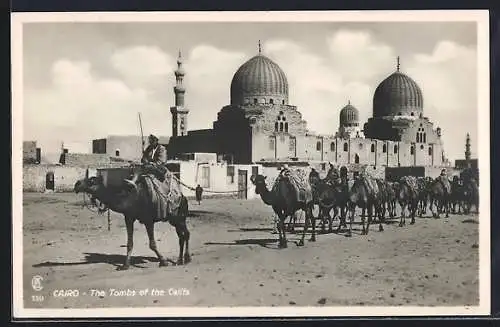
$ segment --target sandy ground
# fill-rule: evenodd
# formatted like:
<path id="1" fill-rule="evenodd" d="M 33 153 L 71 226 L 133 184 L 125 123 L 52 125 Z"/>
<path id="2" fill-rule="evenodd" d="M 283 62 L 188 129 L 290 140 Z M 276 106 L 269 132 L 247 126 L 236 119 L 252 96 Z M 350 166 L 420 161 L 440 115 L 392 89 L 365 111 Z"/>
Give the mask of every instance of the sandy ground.
<path id="1" fill-rule="evenodd" d="M 185 266 L 170 265 L 160 268 L 153 252 L 148 247 L 147 237 L 143 226 L 136 222 L 133 265 L 127 272 L 115 269 L 124 262 L 126 234 L 122 215 L 111 213 L 111 231 L 107 231 L 107 219 L 82 207 L 82 197 L 74 194 L 24 194 L 23 254 L 24 302 L 26 308 L 66 308 L 148 306 L 302 306 L 389 305 L 446 306 L 479 305 L 478 274 L 478 216 L 451 215 L 448 219 L 418 218 L 416 224 L 399 227 L 394 223 L 386 225 L 384 232 L 379 232 L 376 224 L 372 226 L 368 236 L 360 236 L 360 226 L 356 224 L 353 237 L 347 238 L 340 234 L 320 234 L 315 243 L 307 241 L 304 247 L 294 245 L 300 235 L 289 234 L 289 248 L 277 249 L 277 235 L 272 234 L 271 209 L 259 200 L 207 199 L 200 205 L 190 200 L 191 216 L 187 219 L 191 234 L 190 248 L 193 256 L 191 263 Z M 177 260 L 178 243 L 175 231 L 168 223 L 157 223 L 156 237 L 160 251 L 171 260 Z M 34 292 L 31 281 L 34 275 L 41 275 L 43 290 Z M 135 291 L 135 296 L 113 296 L 110 289 Z M 68 297 L 57 296 L 59 290 L 78 290 L 78 296 Z M 147 295 L 139 294 L 147 289 Z"/>

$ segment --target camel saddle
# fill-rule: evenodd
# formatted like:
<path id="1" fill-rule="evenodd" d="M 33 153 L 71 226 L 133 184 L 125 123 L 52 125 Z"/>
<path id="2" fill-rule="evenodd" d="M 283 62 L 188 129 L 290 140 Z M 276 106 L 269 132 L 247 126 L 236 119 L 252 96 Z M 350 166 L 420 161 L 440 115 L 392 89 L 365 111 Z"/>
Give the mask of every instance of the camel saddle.
<path id="1" fill-rule="evenodd" d="M 440 182 L 445 190 L 446 190 L 447 194 L 451 194 L 451 184 L 449 180 L 446 176 L 438 176 L 436 179 Z"/>
<path id="2" fill-rule="evenodd" d="M 401 183 L 407 185 L 411 191 L 413 193 L 417 195 L 419 194 L 419 184 L 416 177 L 414 176 L 403 176 L 401 179 Z"/>
<path id="3" fill-rule="evenodd" d="M 308 179 L 307 173 L 305 171 L 297 169 L 298 170 L 288 170 L 285 172 L 281 172 L 278 178 L 277 177 L 273 186 L 273 192 L 278 186 L 278 182 L 283 178 L 287 178 L 290 183 L 295 190 L 297 194 L 297 200 L 300 202 L 305 202 L 307 203 L 313 201 L 312 193 L 312 189 Z"/>
<path id="4" fill-rule="evenodd" d="M 377 184 L 375 179 L 365 176 L 362 177 L 362 181 L 369 194 L 373 196 L 377 196 L 379 192 L 379 189 L 378 184 Z"/>
<path id="5" fill-rule="evenodd" d="M 144 174 L 142 180 L 145 186 L 148 195 L 153 205 L 155 216 L 155 221 L 164 221 L 167 217 L 172 216 L 177 214 L 179 209 L 182 197 L 181 187 L 179 182 L 171 172 L 167 171 L 164 176 L 164 181 L 162 181 L 153 174 Z"/>

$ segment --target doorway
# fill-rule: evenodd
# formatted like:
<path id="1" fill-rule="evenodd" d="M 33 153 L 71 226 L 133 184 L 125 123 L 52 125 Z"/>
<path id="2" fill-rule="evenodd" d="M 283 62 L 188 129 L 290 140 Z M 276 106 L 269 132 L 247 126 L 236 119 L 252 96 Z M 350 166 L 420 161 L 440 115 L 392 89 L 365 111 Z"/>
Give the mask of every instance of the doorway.
<path id="1" fill-rule="evenodd" d="M 55 183 L 54 174 L 52 171 L 50 171 L 46 173 L 46 184 L 45 186 L 46 190 L 50 190 L 54 191 L 55 187 Z"/>

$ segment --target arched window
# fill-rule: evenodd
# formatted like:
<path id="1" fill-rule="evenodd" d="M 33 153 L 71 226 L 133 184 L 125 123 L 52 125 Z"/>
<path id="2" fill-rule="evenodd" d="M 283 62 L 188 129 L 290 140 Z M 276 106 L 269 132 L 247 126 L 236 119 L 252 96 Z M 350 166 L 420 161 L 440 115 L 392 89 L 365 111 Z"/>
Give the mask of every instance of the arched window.
<path id="1" fill-rule="evenodd" d="M 332 142 L 330 145 L 330 149 L 332 152 L 335 151 L 335 142 Z"/>
<path id="2" fill-rule="evenodd" d="M 343 147 L 345 152 L 349 151 L 348 150 L 348 144 L 349 143 L 345 142 Z"/>
<path id="3" fill-rule="evenodd" d="M 423 143 L 426 143 L 426 133 L 423 133 Z"/>
<path id="4" fill-rule="evenodd" d="M 416 142 L 419 143 L 419 138 L 420 134 L 418 131 L 416 134 Z"/>
<path id="5" fill-rule="evenodd" d="M 387 152 L 387 148 L 386 144 L 383 144 L 382 150 L 384 154 L 385 153 Z"/>
<path id="6" fill-rule="evenodd" d="M 121 150 L 117 149 L 115 151 L 115 156 L 118 157 L 120 156 L 120 151 Z"/>
<path id="7" fill-rule="evenodd" d="M 428 151 L 428 155 L 431 156 L 432 156 L 433 150 L 432 146 L 429 146 Z"/>
<path id="8" fill-rule="evenodd" d="M 359 155 L 357 154 L 355 154 L 355 163 L 358 164 L 359 164 Z"/>
<path id="9" fill-rule="evenodd" d="M 316 144 L 316 147 L 317 151 L 321 151 L 321 143 L 319 140 Z"/>
<path id="10" fill-rule="evenodd" d="M 282 132 L 283 132 L 283 122 L 280 122 L 279 131 Z"/>
<path id="11" fill-rule="evenodd" d="M 269 102 L 270 104 L 274 104 L 274 103 L 273 99 L 270 99 Z"/>
<path id="12" fill-rule="evenodd" d="M 285 130 L 285 132 L 288 132 L 288 123 L 286 122 L 284 126 Z"/>
<path id="13" fill-rule="evenodd" d="M 394 145 L 394 151 L 393 149 L 394 154 L 397 154 L 398 152 L 398 146 L 396 145 Z"/>
<path id="14" fill-rule="evenodd" d="M 411 112 L 411 116 L 414 116 L 414 112 Z"/>
<path id="15" fill-rule="evenodd" d="M 254 104 L 257 104 L 258 102 L 258 101 L 255 97 L 254 99 Z"/>
<path id="16" fill-rule="evenodd" d="M 279 126 L 278 122 L 275 122 L 275 130 L 277 133 Z"/>
<path id="17" fill-rule="evenodd" d="M 373 144 L 371 144 L 371 151 L 372 153 L 375 152 L 375 145 Z"/>
<path id="18" fill-rule="evenodd" d="M 285 104 L 285 100 L 282 100 L 282 104 L 284 105 Z"/>
<path id="19" fill-rule="evenodd" d="M 414 155 L 415 151 L 415 150 L 414 146 L 411 146 L 410 149 L 410 154 L 413 155 Z"/>

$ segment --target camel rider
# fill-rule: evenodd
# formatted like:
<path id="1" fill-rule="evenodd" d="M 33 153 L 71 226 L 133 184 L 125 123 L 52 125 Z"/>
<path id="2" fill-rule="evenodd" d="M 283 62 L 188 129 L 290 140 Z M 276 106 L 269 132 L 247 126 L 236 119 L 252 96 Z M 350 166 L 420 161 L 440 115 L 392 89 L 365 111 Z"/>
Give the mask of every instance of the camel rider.
<path id="1" fill-rule="evenodd" d="M 321 180 L 319 173 L 312 167 L 308 177 L 309 183 L 312 188 L 314 188 L 318 186 L 318 184 Z"/>
<path id="2" fill-rule="evenodd" d="M 330 163 L 329 165 L 329 169 L 327 173 L 326 180 L 334 184 L 337 184 L 339 181 L 339 173 L 337 169 Z"/>
<path id="3" fill-rule="evenodd" d="M 439 179 L 443 186 L 449 194 L 451 191 L 451 186 L 448 178 L 446 169 L 442 169 L 440 174 Z"/>
<path id="4" fill-rule="evenodd" d="M 141 161 L 142 165 L 141 173 L 136 173 L 133 178 L 128 182 L 136 183 L 140 175 L 145 174 L 152 174 L 156 177 L 161 181 L 163 181 L 165 177 L 167 170 L 165 166 L 167 159 L 167 152 L 164 146 L 158 143 L 159 139 L 154 135 L 150 134 L 148 138 L 148 145 L 144 151 Z"/>

